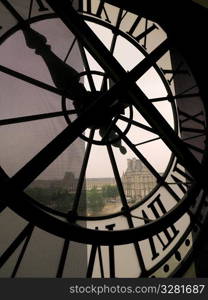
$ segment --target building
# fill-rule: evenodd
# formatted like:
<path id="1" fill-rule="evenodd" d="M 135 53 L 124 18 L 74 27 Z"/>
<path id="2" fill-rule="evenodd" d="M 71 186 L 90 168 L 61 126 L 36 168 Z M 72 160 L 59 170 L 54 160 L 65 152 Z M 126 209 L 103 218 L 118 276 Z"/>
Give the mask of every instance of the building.
<path id="1" fill-rule="evenodd" d="M 65 190 L 69 193 L 74 193 L 76 190 L 77 183 L 78 179 L 76 178 L 72 172 L 66 172 L 64 176 L 61 180 L 40 180 L 36 180 L 31 183 L 30 188 L 39 188 L 46 189 L 55 188 Z"/>
<path id="2" fill-rule="evenodd" d="M 86 190 L 88 190 L 88 191 L 94 188 L 98 189 L 96 190 L 101 190 L 103 186 L 109 185 L 111 186 L 115 186 L 116 184 L 115 179 L 110 177 L 108 178 L 86 178 Z"/>
<path id="3" fill-rule="evenodd" d="M 123 175 L 122 178 L 124 189 L 126 196 L 129 201 L 137 201 L 142 199 L 153 189 L 156 184 L 156 180 L 155 178 L 139 159 L 133 158 L 132 159 L 128 159 L 127 163 L 127 169 Z"/>

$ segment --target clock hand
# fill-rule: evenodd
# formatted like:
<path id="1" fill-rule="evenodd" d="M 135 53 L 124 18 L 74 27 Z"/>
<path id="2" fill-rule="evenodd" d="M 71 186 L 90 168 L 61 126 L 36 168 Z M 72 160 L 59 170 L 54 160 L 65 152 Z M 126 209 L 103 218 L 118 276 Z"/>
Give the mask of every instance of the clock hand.
<path id="1" fill-rule="evenodd" d="M 47 43 L 47 39 L 41 34 L 36 31 L 30 27 L 28 22 L 24 20 L 15 8 L 6 0 L 1 0 L 2 4 L 6 7 L 13 16 L 21 25 L 27 46 L 32 49 L 36 50 L 35 52 L 42 57 L 46 64 L 56 87 L 62 91 L 63 89 L 67 96 L 74 100 L 74 105 L 78 112 L 83 110 L 88 103 L 92 101 L 93 96 L 92 93 L 87 92 L 83 84 L 79 82 L 79 73 L 75 69 L 68 65 L 60 59 L 51 51 L 51 47 Z M 121 145 L 121 140 L 116 143 L 111 145 L 115 146 L 120 148 L 121 153 L 126 152 L 125 148 Z M 18 76 L 22 79 L 30 82 L 31 80 L 25 76 Z M 104 132 L 104 128 L 108 125 L 105 123 L 103 129 L 101 125 L 100 127 L 102 132 Z M 112 132 L 110 134 L 115 137 L 116 133 Z M 12 75 L 19 75 L 13 72 L 12 72 Z M 95 96 L 97 96 L 95 89 L 94 91 Z M 4 70 L 8 73 L 9 70 Z"/>
<path id="2" fill-rule="evenodd" d="M 27 46 L 32 49 L 36 49 L 36 54 L 41 55 L 45 62 L 50 72 L 52 78 L 56 86 L 60 89 L 67 91 L 67 96 L 71 96 L 72 100 L 77 97 L 82 98 L 88 96 L 88 92 L 84 88 L 83 84 L 79 83 L 79 73 L 74 69 L 70 66 L 66 64 L 60 59 L 51 51 L 51 47 L 47 43 L 47 39 L 43 35 L 32 29 L 27 21 L 25 21 L 15 8 L 6 0 L 1 0 L 2 3 L 19 23 L 21 25 Z M 64 74 L 61 73 L 64 71 Z"/>
<path id="3" fill-rule="evenodd" d="M 187 170 L 195 179 L 199 180 L 204 189 L 207 189 L 207 184 L 203 175 L 204 169 L 185 144 L 177 135 L 174 131 L 145 95 L 134 82 L 138 79 L 154 65 L 169 49 L 167 40 L 165 41 L 140 63 L 127 75 L 125 71 L 100 40 L 84 21 L 80 15 L 73 9 L 71 2 L 64 0 L 54 1 L 56 0 L 45 0 L 58 15 L 69 29 L 69 30 L 73 32 L 91 54 L 115 82 L 122 81 L 125 77 L 126 81 L 125 90 L 127 90 L 128 97 L 133 103 L 135 107 L 143 116 L 148 122 L 159 134 L 165 143 L 176 156 L 178 159 Z M 121 86 L 120 94 L 123 90 L 125 88 Z"/>
<path id="4" fill-rule="evenodd" d="M 48 46 L 46 37 L 33 29 L 29 25 L 15 9 L 7 0 L 1 0 L 4 5 L 17 20 L 21 24 L 26 43 L 29 48 L 34 49 L 36 54 L 41 56 L 45 62 L 48 68 L 54 83 L 59 90 L 65 91 L 66 95 L 74 101 L 74 105 L 78 112 L 84 109 L 89 102 L 92 98 L 94 94 L 87 92 L 83 84 L 79 82 L 79 73 L 73 68 L 64 62 L 53 53 L 49 44 Z M 125 148 L 121 144 L 121 140 L 111 144 L 114 146 L 120 148 L 121 154 L 126 152 Z M 100 127 L 100 132 L 105 133 L 105 128 L 109 125 L 107 123 Z M 111 139 L 116 137 L 113 131 L 108 134 Z M 94 88 L 93 93 L 94 91 L 95 96 L 97 94 Z"/>
<path id="5" fill-rule="evenodd" d="M 100 64 L 104 63 L 104 67 L 109 73 L 115 82 L 123 77 L 125 81 L 120 83 L 120 88 L 124 82 L 133 80 L 137 76 L 138 78 L 138 70 L 140 78 L 152 65 L 152 59 L 156 57 L 160 58 L 167 50 L 167 43 L 163 43 L 162 46 L 158 47 L 152 56 L 150 55 L 150 59 L 146 59 L 135 69 L 136 73 L 130 72 L 127 77 L 125 72 L 115 60 L 113 57 L 109 56 L 108 50 L 107 50 L 96 36 L 89 30 L 88 26 L 81 21 L 81 23 L 77 24 L 77 13 L 74 14 L 74 12 L 69 2 L 64 2 L 60 0 L 58 4 L 58 9 L 61 8 L 59 14 L 66 13 L 61 4 L 66 3 L 70 5 L 66 7 L 68 8 L 70 13 L 70 23 L 73 29 L 79 36 L 79 38 L 86 47 L 90 49 L 91 53 L 98 58 Z M 193 175 L 193 176 L 198 178 L 199 174 L 203 174 L 203 171 L 188 150 L 185 145 L 180 143 L 181 142 L 172 130 L 157 111 L 148 102 L 143 94 L 135 86 L 131 88 L 130 98 L 134 101 L 137 110 L 141 109 L 143 114 L 152 126 L 156 128 L 165 141 L 174 153 L 176 153 L 182 162 L 185 161 L 185 166 Z M 115 89 L 111 88 L 110 95 L 108 103 L 117 97 L 119 84 Z M 101 99 L 106 97 L 100 97 L 97 101 L 93 101 L 93 105 L 89 107 L 94 110 L 95 104 L 99 102 L 101 105 Z M 65 23 L 69 23 L 68 16 L 64 19 Z M 194 169 L 190 165 L 190 159 L 193 161 Z M 84 35 L 80 34 L 80 29 L 84 31 Z M 102 60 L 103 54 L 107 61 Z M 77 32 L 77 25 L 81 26 Z M 57 1 L 53 3 L 53 5 L 57 5 Z M 85 129 L 81 128 L 80 132 Z M 98 47 L 101 52 L 99 54 Z M 77 131 L 77 127 L 73 129 Z M 159 51 L 159 54 L 154 54 Z M 142 98 L 140 99 L 137 95 L 138 95 Z M 171 143 L 173 139 L 174 143 Z M 52 1 L 47 0 L 51 3 Z"/>
<path id="6" fill-rule="evenodd" d="M 72 100 L 77 101 L 84 101 L 84 98 L 88 97 L 88 93 L 85 88 L 83 84 L 79 82 L 79 73 L 73 68 L 64 62 L 51 51 L 51 46 L 47 44 L 47 40 L 45 36 L 31 28 L 23 29 L 24 34 L 26 43 L 29 48 L 34 49 L 36 54 L 41 56 L 46 64 L 48 68 L 51 75 L 53 81 L 57 88 L 65 90 Z"/>
<path id="7" fill-rule="evenodd" d="M 29 48 L 34 49 L 36 54 L 41 56 L 45 62 L 49 70 L 54 83 L 58 89 L 65 90 L 70 97 L 74 100 L 74 105 L 78 112 L 82 110 L 88 103 L 96 92 L 96 91 L 91 92 L 91 93 L 86 90 L 83 84 L 79 82 L 79 73 L 73 68 L 64 62 L 51 51 L 51 46 L 47 44 L 47 40 L 44 35 L 43 35 L 31 28 L 23 29 L 24 34 L 26 43 Z M 121 140 L 119 140 L 111 145 L 119 148 L 122 154 L 126 154 L 126 149 L 121 144 Z M 100 133 L 101 137 L 104 135 L 107 129 L 106 128 L 111 120 L 105 124 L 100 126 Z M 110 131 L 108 135 L 109 141 L 119 137 L 114 131 Z"/>

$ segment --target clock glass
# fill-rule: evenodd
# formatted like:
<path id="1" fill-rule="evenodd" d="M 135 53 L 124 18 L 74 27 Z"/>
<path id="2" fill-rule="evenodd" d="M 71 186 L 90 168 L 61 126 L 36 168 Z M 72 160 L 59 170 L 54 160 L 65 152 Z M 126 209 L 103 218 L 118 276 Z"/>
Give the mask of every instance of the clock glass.
<path id="1" fill-rule="evenodd" d="M 24 261 L 29 263 L 27 256 L 34 244 L 33 231 L 35 227 L 54 241 L 58 240 L 63 247 L 56 247 L 54 251 L 58 266 L 57 277 L 67 275 L 67 256 L 70 249 L 76 257 L 76 249 L 80 249 L 72 269 L 80 264 L 78 256 L 82 255 L 86 258 L 85 269 L 80 272 L 80 277 L 166 277 L 176 275 L 180 268 L 187 263 L 207 213 L 207 202 L 202 173 L 205 162 L 206 113 L 197 78 L 184 57 L 172 42 L 160 21 L 150 17 L 142 8 L 134 10 L 114 5 L 111 1 L 94 0 L 78 1 L 24 1 L 20 2 L 2 0 L 0 4 L 2 19 L 0 30 L 0 81 L 1 86 L 0 105 L 0 137 L 1 177 L 2 185 L 8 196 L 2 200 L 2 214 L 15 216 L 21 225 L 19 231 L 22 238 L 15 238 L 18 234 L 14 231 L 15 244 L 3 252 L 2 266 L 24 240 L 24 245 L 12 273 L 14 277 L 24 271 L 20 268 Z"/>

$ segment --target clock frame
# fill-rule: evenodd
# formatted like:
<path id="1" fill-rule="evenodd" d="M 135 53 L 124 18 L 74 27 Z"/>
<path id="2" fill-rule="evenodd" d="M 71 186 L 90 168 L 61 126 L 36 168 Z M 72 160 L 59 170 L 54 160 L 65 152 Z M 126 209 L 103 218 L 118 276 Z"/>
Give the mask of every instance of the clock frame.
<path id="1" fill-rule="evenodd" d="M 206 180 L 202 174 L 206 160 L 206 105 L 204 101 L 204 83 L 201 79 L 194 63 L 190 64 L 190 54 L 186 56 L 185 47 L 172 38 L 171 20 L 167 26 L 163 12 L 159 15 L 157 23 L 153 8 L 149 10 L 149 14 L 153 20 L 143 19 L 144 28 L 140 29 L 141 23 L 141 17 L 137 11 L 138 7 L 128 7 L 129 11 L 125 11 L 126 5 L 122 0 L 122 8 L 113 5 L 117 1 L 97 1 L 97 6 L 95 10 L 92 1 L 78 2 L 78 17 L 75 9 L 66 1 L 61 1 L 57 4 L 53 1 L 36 1 L 33 8 L 33 1 L 29 1 L 30 15 L 34 8 L 38 8 L 38 14 L 30 17 L 30 23 L 37 22 L 45 18 L 53 18 L 57 17 L 49 6 L 53 9 L 71 31 L 77 36 L 82 44 L 99 63 L 115 83 L 112 87 L 86 108 L 83 114 L 74 121 L 50 144 L 13 176 L 10 180 L 2 169 L 1 172 L 3 188 L 8 194 L 8 198 L 2 202 L 2 210 L 7 204 L 18 214 L 27 220 L 30 224 L 20 233 L 19 242 L 15 240 L 17 245 L 31 235 L 35 225 L 66 240 L 64 249 L 65 253 L 69 247 L 69 240 L 92 245 L 90 253 L 87 271 L 87 277 L 93 276 L 95 262 L 100 265 L 100 274 L 104 277 L 102 251 L 102 245 L 108 246 L 109 252 L 109 277 L 116 277 L 115 257 L 118 245 L 131 244 L 135 252 L 140 268 L 139 277 L 168 276 L 179 274 L 192 254 L 192 249 L 206 220 L 207 213 Z M 66 214 L 55 211 L 34 201 L 26 194 L 22 192 L 57 156 L 87 128 L 92 120 L 94 126 L 96 113 L 101 114 L 102 110 L 108 110 L 102 103 L 109 97 L 110 101 L 116 96 L 121 97 L 119 90 L 125 82 L 130 103 L 140 110 L 152 128 L 156 128 L 157 132 L 171 150 L 173 154 L 165 174 L 161 176 L 144 160 L 158 180 L 158 184 L 150 194 L 139 203 L 129 207 L 126 199 L 111 143 L 106 144 L 118 187 L 123 208 L 115 214 L 104 216 L 91 217 L 77 215 L 73 210 Z M 137 65 L 128 73 L 123 70 L 95 35 L 83 21 L 83 17 L 87 21 L 98 23 L 111 29 L 115 35 L 123 35 L 140 48 L 145 55 L 144 61 Z M 174 108 L 177 119 L 174 132 L 150 103 L 146 104 L 148 98 L 133 82 L 152 66 L 159 72 L 168 90 L 167 101 L 171 103 Z M 0 30 L 2 43 L 16 30 L 22 30 L 24 16 L 17 13 L 14 3 L 2 0 L 1 4 L 12 16 L 18 20 L 19 25 L 6 29 L 2 24 Z M 0 66 L 0 71 L 39 86 L 50 89 L 64 98 L 66 91 L 52 87 L 7 68 Z M 164 41 L 158 46 L 148 48 L 149 37 L 159 28 L 159 24 L 166 29 L 169 39 Z M 168 69 L 157 61 L 168 51 L 171 53 L 172 69 Z M 134 20 L 127 29 L 120 31 L 120 27 L 129 14 Z M 91 221 L 97 222 L 96 228 L 87 228 L 80 226 L 81 222 Z M 172 198 L 170 207 L 167 207 L 166 194 L 160 191 L 162 185 Z M 128 226 L 124 229 L 119 229 L 119 218 L 124 218 Z M 142 2 L 142 17 L 146 16 L 146 6 Z M 143 256 L 145 247 L 149 247 L 147 260 Z M 115 19 L 111 19 L 109 11 L 115 9 Z M 5 252 L 2 256 L 4 263 L 9 255 Z M 21 203 L 15 203 L 13 196 L 21 199 Z M 184 218 L 187 223 L 186 228 L 182 229 L 182 224 Z M 117 132 L 124 141 L 125 137 L 117 128 Z M 167 100 L 155 98 L 151 103 Z M 134 150 L 138 157 L 142 157 L 138 150 Z M 43 164 L 43 159 L 48 156 L 47 162 Z M 83 184 L 83 173 L 79 185 Z M 66 10 L 72 19 L 67 18 Z M 57 144 L 64 140 L 61 147 Z M 142 98 L 138 103 L 137 96 Z M 173 95 L 173 84 L 175 91 Z"/>

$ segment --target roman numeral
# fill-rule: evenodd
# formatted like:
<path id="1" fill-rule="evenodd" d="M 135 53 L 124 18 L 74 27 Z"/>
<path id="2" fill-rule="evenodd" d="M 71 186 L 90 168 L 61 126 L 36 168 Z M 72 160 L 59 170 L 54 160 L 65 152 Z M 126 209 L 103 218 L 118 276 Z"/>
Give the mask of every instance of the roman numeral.
<path id="1" fill-rule="evenodd" d="M 183 66 L 184 63 L 182 62 L 180 62 L 176 68 L 175 70 L 171 69 L 165 69 L 161 68 L 161 69 L 165 76 L 166 75 L 173 75 L 167 80 L 170 85 L 172 82 L 178 74 L 189 75 L 189 74 L 188 70 L 184 69 Z"/>
<path id="2" fill-rule="evenodd" d="M 97 17 L 101 17 L 101 14 L 104 13 L 106 20 L 107 21 L 111 23 L 111 22 L 108 15 L 104 5 L 105 5 L 105 2 L 101 0 L 101 1 L 97 10 L 96 15 Z"/>
<path id="3" fill-rule="evenodd" d="M 98 260 L 100 269 L 101 277 L 102 278 L 104 278 L 104 274 L 103 259 L 102 255 L 101 246 L 99 245 L 94 244 L 93 246 L 92 244 L 90 255 L 87 271 L 87 275 L 86 276 L 87 278 L 91 278 L 93 273 L 95 262 L 96 256 L 98 253 Z M 110 278 L 115 278 L 115 257 L 114 248 L 113 244 L 108 246 L 109 250 L 109 262 Z M 109 230 L 113 230 L 115 226 L 115 224 L 111 224 L 104 227 Z M 98 230 L 98 226 L 94 229 Z"/>
<path id="4" fill-rule="evenodd" d="M 39 8 L 38 10 L 41 11 L 48 11 L 48 8 L 44 6 L 43 1 L 41 0 L 36 0 L 36 2 Z"/>
<path id="5" fill-rule="evenodd" d="M 138 36 L 136 38 L 137 41 L 139 41 L 144 38 L 143 48 L 144 47 L 146 50 L 147 48 L 147 35 L 156 29 L 157 29 L 159 28 L 155 25 L 157 24 L 154 24 L 148 28 L 148 21 L 146 18 L 145 25 L 145 31 Z"/>
<path id="6" fill-rule="evenodd" d="M 189 185 L 193 182 L 193 178 L 185 172 L 183 166 L 177 162 L 176 162 L 175 166 L 173 170 L 173 174 L 171 174 L 171 177 L 173 181 L 174 182 L 169 184 L 176 184 L 182 192 L 184 195 L 187 191 L 187 189 Z"/>
<path id="7" fill-rule="evenodd" d="M 157 25 L 153 23 L 149 28 L 148 26 L 149 22 L 146 18 L 145 23 L 145 30 L 141 33 L 139 35 L 135 35 L 135 32 L 138 27 L 139 26 L 142 19 L 142 18 L 138 16 L 132 25 L 130 29 L 127 33 L 131 35 L 137 42 L 140 42 L 143 38 L 144 40 L 144 42 L 142 46 L 146 49 L 147 47 L 147 36 L 156 29 L 158 29 Z"/>
<path id="8" fill-rule="evenodd" d="M 191 115 L 187 113 L 182 111 L 183 110 L 178 110 L 178 111 L 180 118 L 181 119 L 181 117 L 184 117 L 184 119 L 180 121 L 180 130 L 184 132 L 188 132 L 201 134 L 205 134 L 205 121 L 200 119 L 201 115 L 203 117 L 204 115 L 202 111 L 193 115 Z M 188 126 L 187 123 L 190 122 L 191 127 Z M 185 125 L 183 124 L 186 123 Z M 196 126 L 194 127 L 192 126 Z M 196 127 L 197 126 L 197 129 Z"/>
<path id="9" fill-rule="evenodd" d="M 110 278 L 115 278 L 115 260 L 114 247 L 115 246 L 111 245 L 109 247 L 109 258 L 110 274 Z M 115 224 L 109 224 L 111 225 L 107 225 L 106 228 L 107 229 L 111 231 L 115 226 Z"/>
<path id="10" fill-rule="evenodd" d="M 83 0 L 79 0 L 79 6 L 78 10 L 81 12 L 84 12 L 95 16 L 101 18 L 101 15 L 104 14 L 105 18 L 106 21 L 110 23 L 112 23 L 111 22 L 106 9 L 105 6 L 105 2 L 104 0 L 100 0 L 100 2 L 98 7 L 95 12 L 93 9 L 93 4 L 92 0 L 87 0 L 85 1 L 86 5 L 86 8 L 84 8 L 83 2 L 84 2 Z"/>
<path id="11" fill-rule="evenodd" d="M 132 22 L 132 14 L 130 14 L 126 11 L 121 10 L 118 14 L 117 21 L 116 20 L 117 28 L 119 28 L 125 19 L 127 18 L 128 24 L 132 24 L 126 28 L 125 29 L 126 32 L 133 38 L 138 42 L 144 41 L 142 45 L 146 50 L 147 46 L 147 39 L 148 35 L 156 29 L 158 29 L 157 25 L 153 23 L 153 24 L 149 26 L 150 22 L 149 20 L 145 19 L 144 29 L 143 31 L 139 28 L 141 24 L 140 23 L 143 18 L 139 16 L 137 16 L 135 20 Z M 83 0 L 79 0 L 78 9 L 78 11 L 85 13 L 90 14 L 97 17 L 102 18 L 104 17 L 106 22 L 112 23 L 106 8 L 106 4 L 104 0 L 100 0 L 98 7 L 99 8 L 94 9 L 93 2 L 92 0 L 87 0 L 84 2 Z M 137 31 L 141 32 L 139 33 L 139 35 Z"/>
<path id="12" fill-rule="evenodd" d="M 203 111 L 201 111 L 197 113 L 191 115 L 181 110 L 178 110 L 180 122 L 180 128 L 182 135 L 183 140 L 187 146 L 191 150 L 195 151 L 202 154 L 204 151 L 204 142 L 203 144 L 199 146 L 199 144 L 196 145 L 192 143 L 187 142 L 185 141 L 190 140 L 193 142 L 196 138 L 201 137 L 205 135 L 205 123 L 203 119 L 204 115 Z M 184 134 L 188 134 L 191 136 L 185 136 L 184 138 Z"/>
<path id="13" fill-rule="evenodd" d="M 174 240 L 178 234 L 180 232 L 174 227 L 176 226 L 172 225 L 170 226 L 159 233 L 153 236 L 149 237 L 149 242 L 152 254 L 152 260 L 156 259 L 160 254 L 159 250 L 158 249 L 158 244 L 161 248 L 162 245 L 162 251 L 164 251 Z M 161 200 L 160 195 L 158 195 L 147 207 L 155 217 L 157 219 L 164 215 L 167 211 L 164 206 Z M 142 209 L 142 213 L 145 223 L 149 223 L 148 217 L 149 213 L 147 211 L 143 210 Z"/>
<path id="14" fill-rule="evenodd" d="M 138 26 L 139 25 L 142 18 L 143 17 L 138 16 L 132 25 L 130 29 L 127 33 L 133 37 L 133 35 Z"/>
<path id="15" fill-rule="evenodd" d="M 186 145 L 189 149 L 199 153 L 202 154 L 204 153 L 204 149 L 203 149 L 199 147 L 186 142 L 185 143 Z"/>

